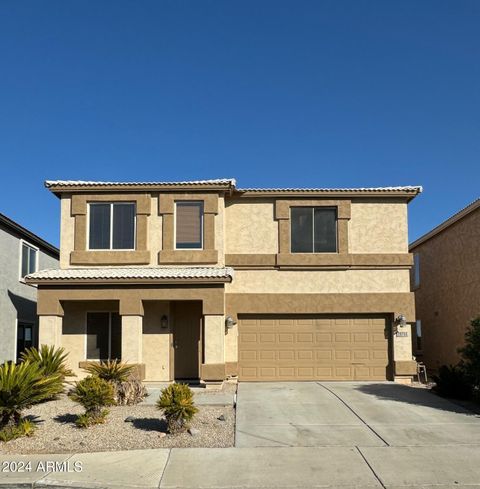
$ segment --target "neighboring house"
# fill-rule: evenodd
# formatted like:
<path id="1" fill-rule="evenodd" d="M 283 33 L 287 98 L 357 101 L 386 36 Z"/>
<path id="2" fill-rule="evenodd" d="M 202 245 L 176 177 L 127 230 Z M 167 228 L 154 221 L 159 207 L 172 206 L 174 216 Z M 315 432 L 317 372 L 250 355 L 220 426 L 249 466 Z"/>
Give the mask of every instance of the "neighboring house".
<path id="1" fill-rule="evenodd" d="M 415 292 L 417 317 L 416 338 L 414 336 L 414 349 L 416 353 L 429 368 L 434 370 L 445 364 L 456 364 L 460 359 L 457 349 L 464 345 L 464 336 L 471 319 L 480 315 L 480 199 L 478 199 L 411 244 L 410 249 L 415 258 L 415 266 L 412 272 L 412 288 Z"/>
<path id="2" fill-rule="evenodd" d="M 59 259 L 59 250 L 1 213 L 0 215 L 0 357 L 0 364 L 6 361 L 16 361 L 22 351 L 26 348 L 37 345 L 38 331 L 38 324 L 36 311 L 37 287 L 25 284 L 24 275 L 46 268 L 58 267 Z"/>
<path id="3" fill-rule="evenodd" d="M 408 280 L 413 257 L 408 253 L 407 203 L 421 191 L 420 187 L 337 189 L 239 189 L 234 180 L 208 180 L 188 182 L 160 183 L 49 181 L 45 184 L 61 201 L 61 236 L 60 269 L 43 271 L 30 275 L 26 281 L 39 286 L 40 342 L 66 347 L 72 368 L 80 374 L 85 361 L 116 358 L 139 365 L 138 370 L 146 381 L 193 379 L 214 382 L 236 375 L 244 381 L 333 380 L 395 380 L 408 382 L 417 369 L 411 351 L 410 324 L 415 322 L 414 297 Z"/>

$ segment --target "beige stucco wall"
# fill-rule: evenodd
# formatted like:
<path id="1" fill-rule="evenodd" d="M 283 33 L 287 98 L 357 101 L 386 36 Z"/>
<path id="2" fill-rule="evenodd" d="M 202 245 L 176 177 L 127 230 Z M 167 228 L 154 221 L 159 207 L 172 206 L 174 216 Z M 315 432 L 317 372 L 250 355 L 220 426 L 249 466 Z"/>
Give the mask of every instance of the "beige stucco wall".
<path id="1" fill-rule="evenodd" d="M 47 345 L 53 345 L 57 347 L 62 346 L 62 317 L 58 316 L 39 316 L 39 335 L 38 340 L 40 345 L 46 344 Z"/>
<path id="2" fill-rule="evenodd" d="M 218 252 L 218 266 L 224 266 L 225 264 L 225 201 L 223 197 L 219 197 L 218 202 L 218 213 L 215 217 L 215 248 Z"/>
<path id="3" fill-rule="evenodd" d="M 238 325 L 236 325 L 229 329 L 225 335 L 225 362 L 237 362 L 238 358 Z"/>
<path id="4" fill-rule="evenodd" d="M 205 364 L 219 364 L 224 363 L 225 359 L 224 347 L 225 337 L 225 319 L 223 315 L 208 315 L 204 317 L 204 354 Z"/>
<path id="5" fill-rule="evenodd" d="M 412 360 L 411 330 L 411 326 L 412 325 L 408 324 L 398 329 L 403 333 L 407 333 L 407 336 L 398 336 L 394 333 L 393 339 L 394 361 L 407 361 Z"/>
<path id="6" fill-rule="evenodd" d="M 162 248 L 162 216 L 158 212 L 158 196 L 152 196 L 151 201 L 151 213 L 148 217 L 147 234 L 148 249 L 151 251 L 150 257 L 151 257 L 150 265 L 158 265 L 158 253 Z"/>
<path id="7" fill-rule="evenodd" d="M 236 270 L 234 279 L 231 284 L 226 284 L 226 293 L 373 293 L 410 292 L 409 275 L 409 270 L 371 270 L 317 271 L 287 271 L 265 270 Z"/>
<path id="8" fill-rule="evenodd" d="M 61 201 L 61 213 L 60 236 L 60 268 L 69 268 L 70 253 L 74 248 L 74 219 L 71 215 L 71 198 L 67 195 L 62 195 Z"/>
<path id="9" fill-rule="evenodd" d="M 240 200 L 228 200 L 225 210 L 226 233 L 225 238 L 226 243 L 225 254 L 240 254 L 244 253 L 249 254 L 270 254 L 278 252 L 278 222 L 274 220 L 274 200 L 269 200 L 258 199 Z"/>
<path id="10" fill-rule="evenodd" d="M 144 302 L 144 309 L 145 313 L 143 323 L 143 362 L 146 366 L 146 381 L 166 381 L 170 380 L 170 350 L 171 336 L 170 323 L 168 328 L 161 328 L 161 317 L 164 315 L 171 319 L 170 306 L 169 302 L 152 302 Z"/>
<path id="11" fill-rule="evenodd" d="M 353 201 L 351 207 L 351 219 L 349 220 L 348 231 L 349 243 L 348 248 L 350 253 L 408 253 L 408 238 L 407 207 L 407 203 L 358 203 Z"/>

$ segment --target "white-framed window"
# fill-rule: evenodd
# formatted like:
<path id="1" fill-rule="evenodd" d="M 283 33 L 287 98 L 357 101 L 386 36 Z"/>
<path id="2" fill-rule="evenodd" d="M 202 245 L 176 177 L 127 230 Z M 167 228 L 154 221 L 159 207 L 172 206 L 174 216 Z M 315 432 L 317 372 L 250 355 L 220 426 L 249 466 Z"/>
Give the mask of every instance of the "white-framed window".
<path id="1" fill-rule="evenodd" d="M 175 204 L 175 249 L 203 249 L 203 220 L 204 210 L 202 201 L 177 201 Z"/>
<path id="2" fill-rule="evenodd" d="M 414 253 L 414 261 L 412 273 L 413 275 L 413 287 L 417 289 L 420 285 L 420 257 L 419 253 Z"/>
<path id="3" fill-rule="evenodd" d="M 38 255 L 39 249 L 36 247 L 22 240 L 20 242 L 20 278 L 22 281 L 25 276 L 38 270 Z"/>
<path id="4" fill-rule="evenodd" d="M 302 207 L 291 207 L 291 253 L 333 253 L 337 252 L 337 212 L 336 208 L 322 207 Z"/>
<path id="5" fill-rule="evenodd" d="M 88 360 L 98 360 L 121 359 L 121 318 L 119 314 L 115 312 L 87 312 L 86 317 L 86 347 L 85 358 Z"/>
<path id="6" fill-rule="evenodd" d="M 129 202 L 114 202 L 110 203 L 100 202 L 91 202 L 88 207 L 88 250 L 131 250 L 135 249 L 136 223 L 136 207 L 135 203 Z"/>

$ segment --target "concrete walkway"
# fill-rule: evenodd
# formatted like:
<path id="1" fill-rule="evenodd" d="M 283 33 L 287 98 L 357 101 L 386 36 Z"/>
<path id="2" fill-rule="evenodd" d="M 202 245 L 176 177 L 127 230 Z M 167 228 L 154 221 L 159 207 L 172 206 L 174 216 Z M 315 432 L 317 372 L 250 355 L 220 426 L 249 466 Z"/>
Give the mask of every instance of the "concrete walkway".
<path id="1" fill-rule="evenodd" d="M 347 489 L 352 488 L 431 488 L 440 489 L 465 487 L 471 489 L 480 487 L 480 445 L 458 445 L 454 448 L 445 446 L 373 447 L 323 447 L 313 448 L 295 447 L 287 448 L 277 447 L 210 449 L 163 449 L 91 454 L 0 457 L 3 471 L 0 475 L 0 487 L 46 487 L 103 488 L 140 488 L 144 489 L 163 488 L 195 489 L 208 488 L 285 488 L 315 488 L 322 487 Z M 5 461 L 17 462 L 16 466 L 11 463 L 11 471 L 19 467 L 18 462 L 31 462 L 31 472 L 5 472 Z"/>

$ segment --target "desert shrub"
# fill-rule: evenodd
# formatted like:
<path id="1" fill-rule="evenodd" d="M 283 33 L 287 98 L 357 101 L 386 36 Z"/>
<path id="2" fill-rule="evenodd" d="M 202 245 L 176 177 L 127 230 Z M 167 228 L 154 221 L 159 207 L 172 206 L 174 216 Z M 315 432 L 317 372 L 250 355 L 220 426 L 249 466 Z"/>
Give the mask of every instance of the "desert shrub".
<path id="1" fill-rule="evenodd" d="M 185 384 L 172 384 L 163 389 L 156 405 L 158 409 L 163 410 L 167 423 L 169 432 L 173 434 L 184 431 L 187 427 L 187 422 L 191 420 L 198 411 L 193 402 L 193 393 L 189 386 Z"/>
<path id="2" fill-rule="evenodd" d="M 86 413 L 77 419 L 77 425 L 82 426 L 87 426 L 104 422 L 105 418 L 108 413 L 104 408 L 114 403 L 114 393 L 113 386 L 105 380 L 95 376 L 89 376 L 75 383 L 75 386 L 69 394 L 70 398 L 84 407 Z M 88 417 L 88 423 L 85 422 Z"/>
<path id="3" fill-rule="evenodd" d="M 444 397 L 459 399 L 468 399 L 471 397 L 472 389 L 465 372 L 461 366 L 444 365 L 439 368 L 438 375 L 434 375 L 433 379 L 436 384 L 433 388 L 435 392 Z"/>
<path id="4" fill-rule="evenodd" d="M 107 360 L 109 361 L 93 362 L 89 363 L 84 369 L 90 374 L 98 377 L 104 380 L 112 382 L 122 382 L 127 381 L 135 367 L 134 365 L 128 365 L 118 360 Z"/>
<path id="5" fill-rule="evenodd" d="M 36 428 L 36 426 L 31 420 L 27 419 L 21 419 L 17 425 L 13 425 L 11 424 L 6 426 L 0 430 L 0 441 L 7 442 L 20 437 L 25 436 L 32 436 Z"/>
<path id="6" fill-rule="evenodd" d="M 39 364 L 26 361 L 16 365 L 13 363 L 5 363 L 0 366 L 0 429 L 10 426 L 17 426 L 20 424 L 22 411 L 34 404 L 50 398 L 58 391 L 58 386 L 61 381 L 61 377 L 58 373 L 46 376 Z"/>
<path id="7" fill-rule="evenodd" d="M 62 392 L 64 388 L 64 384 L 66 377 L 72 377 L 76 375 L 66 366 L 66 360 L 68 355 L 63 347 L 57 348 L 53 346 L 41 345 L 40 349 L 36 349 L 35 347 L 31 347 L 21 354 L 21 360 L 24 362 L 37 363 L 45 376 L 58 376 L 59 380 L 56 391 L 52 397 Z"/>
<path id="8" fill-rule="evenodd" d="M 459 352 L 462 358 L 461 367 L 465 373 L 472 389 L 480 389 L 480 316 L 470 321 L 470 325 L 465 334 L 465 343 L 464 347 L 460 348 Z"/>
<path id="9" fill-rule="evenodd" d="M 137 377 L 132 377 L 126 381 L 120 382 L 114 382 L 112 383 L 114 390 L 114 399 L 116 405 L 133 405 L 137 404 L 143 400 L 147 395 L 147 391 L 144 385 Z"/>

